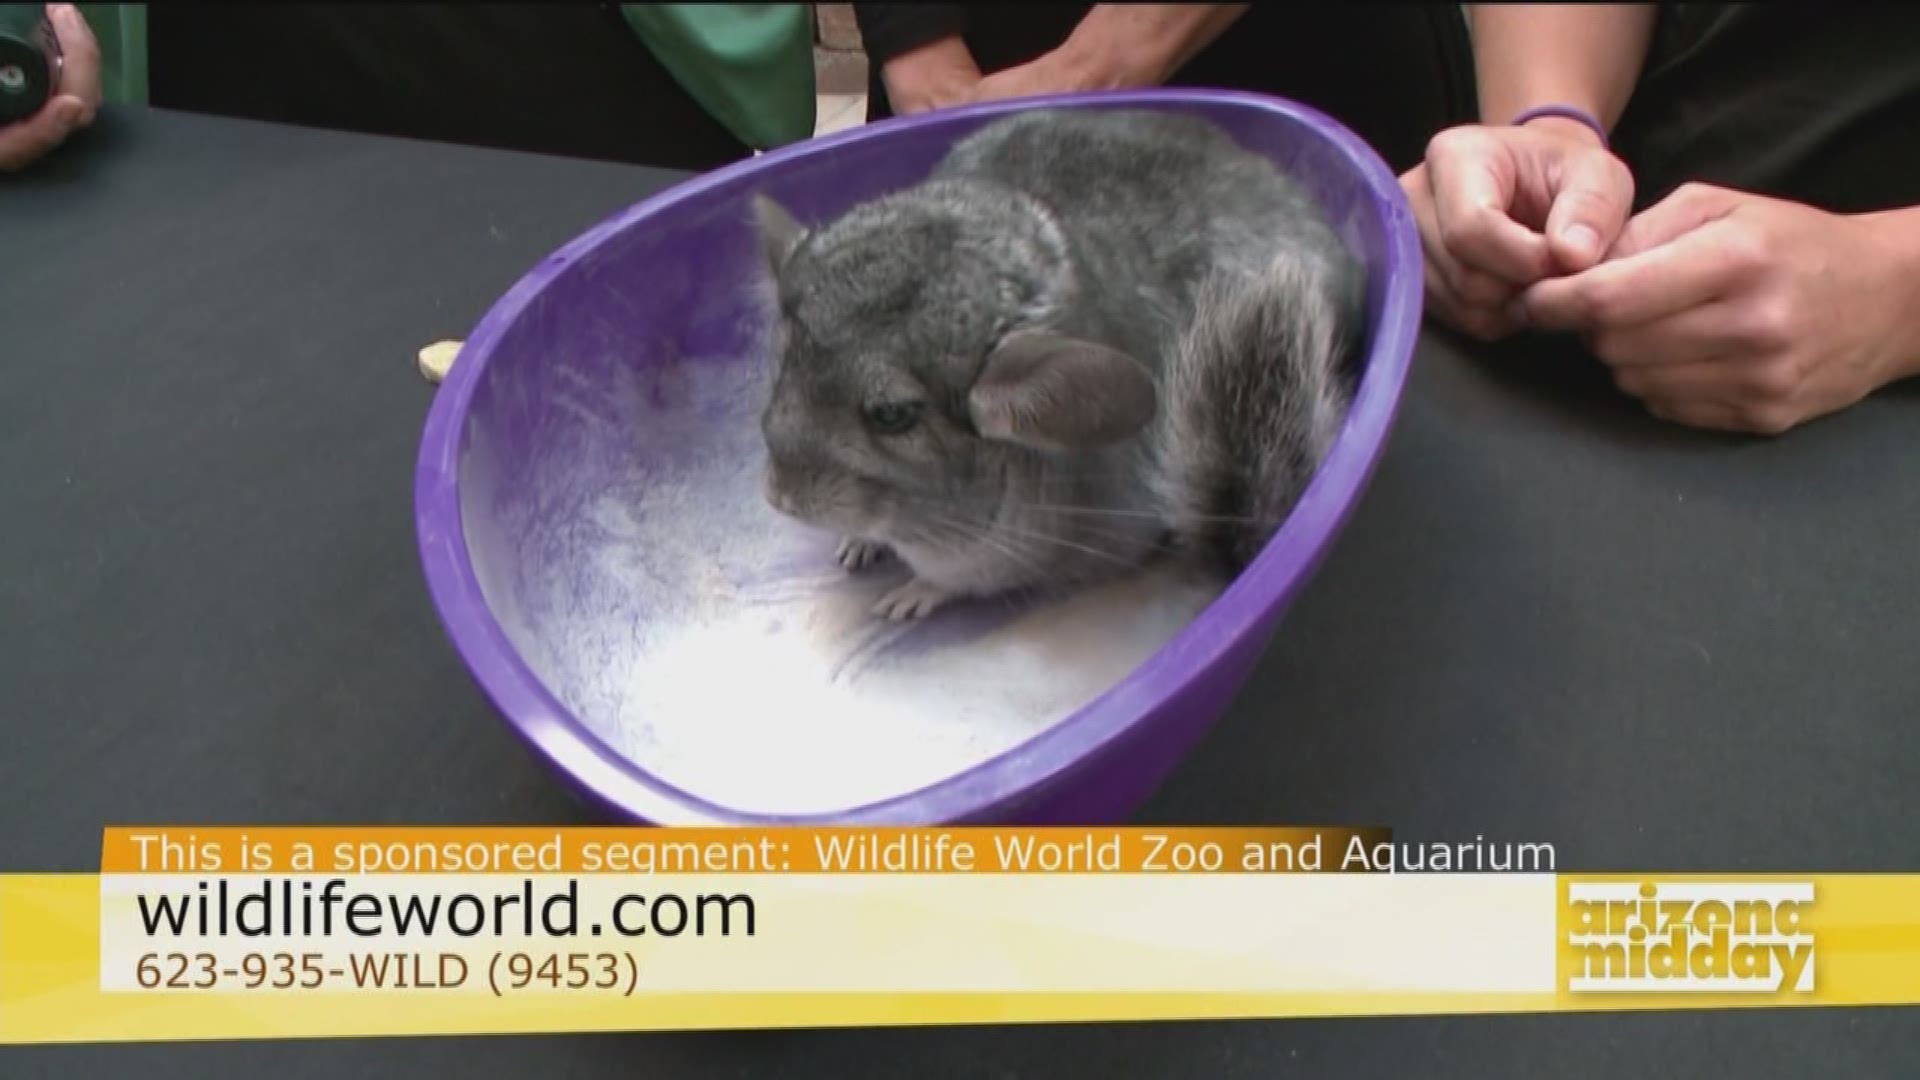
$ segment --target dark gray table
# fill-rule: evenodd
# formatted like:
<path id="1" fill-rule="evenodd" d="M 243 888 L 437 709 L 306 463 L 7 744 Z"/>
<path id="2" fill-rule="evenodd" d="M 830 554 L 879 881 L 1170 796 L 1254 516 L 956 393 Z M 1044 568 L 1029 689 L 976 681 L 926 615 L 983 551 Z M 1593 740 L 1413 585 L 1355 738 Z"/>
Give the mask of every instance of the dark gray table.
<path id="1" fill-rule="evenodd" d="M 26 178 L 0 184 L 0 868 L 91 871 L 104 823 L 570 823 L 589 819 L 492 714 L 442 637 L 417 570 L 409 485 L 430 389 L 413 370 L 418 346 L 465 333 L 492 300 L 551 248 L 673 178 L 653 171 L 151 113 L 109 113 L 85 141 Z M 1775 442 L 1708 437 L 1645 420 L 1579 360 L 1536 346 L 1475 358 L 1435 337 L 1423 344 L 1391 449 L 1357 517 L 1216 734 L 1176 775 L 1142 818 L 1176 824 L 1386 822 L 1410 839 L 1551 841 L 1565 869 L 1910 870 L 1920 868 L 1920 584 L 1920 396 L 1902 390 Z M 1861 1011 L 1381 1020 L 852 1032 L 410 1040 L 0 1051 L 0 1076 L 214 1076 L 744 1076 L 1779 1076 L 1920 1076 L 1920 1011 Z"/>

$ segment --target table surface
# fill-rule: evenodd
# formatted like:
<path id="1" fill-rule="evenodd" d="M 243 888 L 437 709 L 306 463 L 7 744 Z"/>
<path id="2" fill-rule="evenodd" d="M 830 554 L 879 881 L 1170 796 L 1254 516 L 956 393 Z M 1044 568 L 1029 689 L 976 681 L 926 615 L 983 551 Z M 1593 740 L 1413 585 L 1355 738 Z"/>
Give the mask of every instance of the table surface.
<path id="1" fill-rule="evenodd" d="M 465 334 L 491 301 L 551 249 L 676 177 L 634 168 L 140 111 L 110 111 L 82 142 L 0 193 L 0 687 L 0 868 L 93 871 L 103 823 L 573 823 L 591 820 L 494 715 L 446 642 L 421 581 L 410 512 L 414 454 L 432 389 L 414 371 L 420 345 Z M 1900 389 L 1777 441 L 1684 432 L 1646 419 L 1579 358 L 1538 345 L 1474 355 L 1432 336 L 1422 342 L 1392 445 L 1355 518 L 1222 724 L 1140 816 L 1165 824 L 1384 822 L 1405 839 L 1548 841 L 1567 870 L 1920 870 L 1920 590 L 1913 571 L 1920 516 L 1920 394 Z M 548 1077 L 723 1075 L 1689 1076 L 1920 1075 L 1920 1011 L 1465 1018 L 53 1048 L 7 1052 L 6 1076 L 417 1075 Z"/>

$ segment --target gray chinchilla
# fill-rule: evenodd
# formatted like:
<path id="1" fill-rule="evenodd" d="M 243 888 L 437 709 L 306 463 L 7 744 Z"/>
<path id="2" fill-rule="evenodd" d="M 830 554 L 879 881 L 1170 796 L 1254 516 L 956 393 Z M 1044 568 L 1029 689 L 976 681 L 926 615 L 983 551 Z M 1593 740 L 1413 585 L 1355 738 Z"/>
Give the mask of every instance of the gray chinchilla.
<path id="1" fill-rule="evenodd" d="M 1274 167 L 1204 120 L 1153 110 L 1036 109 L 994 122 L 957 144 L 928 180 L 810 228 L 763 196 L 754 205 L 776 305 L 776 374 L 761 426 L 769 456 L 764 493 L 776 511 L 844 535 L 840 561 L 855 569 L 892 552 L 915 576 L 878 602 L 878 614 L 917 618 L 958 597 L 1075 587 L 1136 566 L 1163 550 L 1233 574 L 1260 552 L 1313 475 L 1347 410 L 1350 353 L 1360 338 L 1365 272 L 1311 201 Z"/>

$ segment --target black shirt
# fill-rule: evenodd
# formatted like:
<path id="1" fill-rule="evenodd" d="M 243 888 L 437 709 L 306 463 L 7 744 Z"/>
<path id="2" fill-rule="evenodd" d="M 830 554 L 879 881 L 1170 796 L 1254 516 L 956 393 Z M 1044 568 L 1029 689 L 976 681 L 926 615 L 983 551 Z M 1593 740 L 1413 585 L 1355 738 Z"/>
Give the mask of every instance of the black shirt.
<path id="1" fill-rule="evenodd" d="M 1642 79 L 1615 131 L 1615 150 L 1635 170 L 1641 207 L 1655 202 L 1689 179 L 1708 182 L 1851 213 L 1920 204 L 1920 4 L 1664 4 Z"/>
<path id="2" fill-rule="evenodd" d="M 943 37 L 963 34 L 967 27 L 966 5 L 945 3 L 860 3 L 853 6 L 864 50 L 872 63 L 879 64 Z"/>
<path id="3" fill-rule="evenodd" d="M 154 4 L 148 10 L 149 101 L 157 107 L 286 123 L 685 169 L 708 169 L 749 157 L 752 151 L 687 94 L 611 4 L 454 4 L 264 3 L 260 4 Z"/>
<path id="4" fill-rule="evenodd" d="M 1258 91 L 1301 102 L 1332 115 L 1369 143 L 1397 173 L 1417 164 L 1432 133 L 1474 116 L 1471 57 L 1465 26 L 1456 4 L 1255 4 L 1168 80 L 1173 85 Z M 1093 5 L 1053 3 L 985 3 L 977 4 L 854 4 L 874 78 L 869 81 L 873 119 L 890 113 L 877 69 L 889 59 L 945 36 L 960 36 L 985 74 L 1026 62 L 1062 44 Z"/>

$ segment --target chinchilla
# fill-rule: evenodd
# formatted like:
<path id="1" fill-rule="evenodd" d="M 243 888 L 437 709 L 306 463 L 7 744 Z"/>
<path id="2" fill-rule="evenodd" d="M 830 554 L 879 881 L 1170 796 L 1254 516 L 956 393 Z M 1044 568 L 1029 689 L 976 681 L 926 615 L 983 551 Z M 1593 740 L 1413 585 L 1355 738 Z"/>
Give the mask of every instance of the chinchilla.
<path id="1" fill-rule="evenodd" d="M 1209 121 L 1168 111 L 1041 108 L 993 122 L 957 143 L 927 180 L 810 227 L 764 195 L 753 200 L 774 314 L 772 387 L 760 419 L 767 453 L 764 495 L 776 511 L 844 536 L 839 559 L 852 570 L 893 554 L 914 576 L 878 601 L 877 614 L 918 618 L 956 598 L 1076 588 L 1169 554 L 1230 575 L 1244 568 L 1279 528 L 1323 458 L 1350 404 L 1352 356 L 1363 329 L 1365 271 L 1312 200 L 1265 158 L 1244 149 Z"/>

